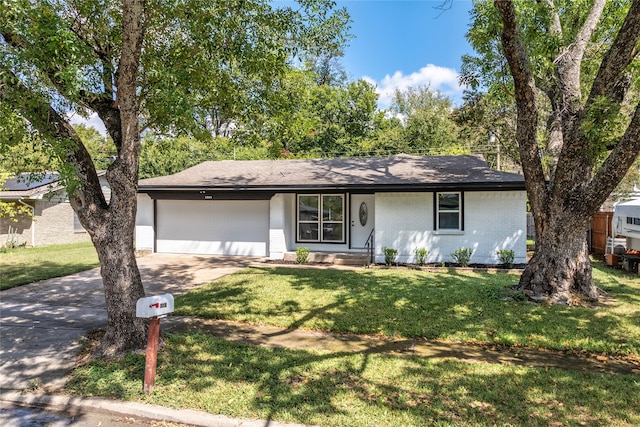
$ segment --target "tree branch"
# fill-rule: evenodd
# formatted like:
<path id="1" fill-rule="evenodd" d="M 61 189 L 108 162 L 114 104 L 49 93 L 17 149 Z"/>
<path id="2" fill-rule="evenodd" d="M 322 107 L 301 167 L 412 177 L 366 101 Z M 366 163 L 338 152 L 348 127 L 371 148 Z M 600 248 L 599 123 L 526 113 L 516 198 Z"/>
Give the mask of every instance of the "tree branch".
<path id="1" fill-rule="evenodd" d="M 56 143 L 56 151 L 65 161 L 73 166 L 75 170 L 75 176 L 79 185 L 74 191 L 70 191 L 69 195 L 78 212 L 84 209 L 90 209 L 96 212 L 108 209 L 108 205 L 104 197 L 96 171 L 89 153 L 72 126 L 44 99 L 38 94 L 27 88 L 13 72 L 5 67 L 0 67 L 0 85 L 3 89 L 2 94 L 3 99 L 8 101 L 46 138 Z M 87 230 L 93 230 L 95 224 L 88 225 L 85 221 L 83 224 Z M 80 219 L 88 222 L 88 216 L 81 215 Z"/>
<path id="2" fill-rule="evenodd" d="M 525 49 L 518 34 L 515 8 L 511 0 L 496 0 L 495 4 L 501 15 L 503 27 L 501 35 L 502 46 L 514 80 L 517 111 L 517 117 L 516 138 L 519 148 L 525 181 L 530 202 L 534 207 L 533 211 L 538 216 L 535 221 L 537 231 L 541 236 L 545 221 L 545 216 L 548 196 L 542 164 L 538 151 L 537 129 L 538 121 L 538 109 L 536 97 L 536 84 Z"/>
<path id="3" fill-rule="evenodd" d="M 625 132 L 620 141 L 611 152 L 597 172 L 584 195 L 584 199 L 589 201 L 592 206 L 600 206 L 613 191 L 624 176 L 630 169 L 640 153 L 640 102 L 636 107 L 632 120 Z M 588 212 L 587 215 L 593 214 L 593 212 Z"/>
<path id="4" fill-rule="evenodd" d="M 83 90 L 78 92 L 78 102 L 87 108 L 96 112 L 100 118 L 104 123 L 107 130 L 119 152 L 122 142 L 119 111 L 113 100 L 113 94 L 108 93 L 98 94 Z M 59 67 L 55 65 L 55 61 L 50 61 L 47 67 L 40 70 L 46 75 L 50 82 L 61 94 L 65 94 L 65 90 L 66 82 L 58 77 Z M 23 38 L 16 34 L 5 30 L 2 34 L 8 45 L 18 50 L 22 50 L 30 48 L 28 44 Z"/>
<path id="5" fill-rule="evenodd" d="M 637 46 L 640 39 L 640 0 L 634 0 L 626 17 L 613 43 L 605 55 L 597 74 L 594 80 L 588 100 L 587 105 L 591 105 L 599 96 L 604 96 L 610 99 L 616 99 L 616 92 L 620 90 L 621 80 L 624 78 L 623 73 L 638 54 Z"/>
<path id="6" fill-rule="evenodd" d="M 566 52 L 561 53 L 555 62 L 559 64 L 558 70 L 562 78 L 561 82 L 565 81 L 569 75 L 580 76 L 580 68 L 583 56 L 587 46 L 593 35 L 601 16 L 607 0 L 595 0 L 593 5 L 582 27 L 576 36 L 575 40 L 569 47 Z M 572 91 L 577 91 L 578 95 L 580 92 L 580 78 L 576 79 L 570 79 L 574 85 L 577 84 L 577 87 L 572 88 Z"/>

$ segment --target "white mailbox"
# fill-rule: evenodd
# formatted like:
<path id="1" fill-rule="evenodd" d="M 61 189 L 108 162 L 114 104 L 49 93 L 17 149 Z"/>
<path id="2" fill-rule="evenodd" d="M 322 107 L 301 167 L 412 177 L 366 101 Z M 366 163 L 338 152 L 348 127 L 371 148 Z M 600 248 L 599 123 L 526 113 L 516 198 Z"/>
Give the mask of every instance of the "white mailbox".
<path id="1" fill-rule="evenodd" d="M 136 317 L 149 318 L 163 316 L 174 311 L 174 299 L 172 295 L 167 293 L 163 295 L 146 297 L 138 299 L 136 306 Z"/>

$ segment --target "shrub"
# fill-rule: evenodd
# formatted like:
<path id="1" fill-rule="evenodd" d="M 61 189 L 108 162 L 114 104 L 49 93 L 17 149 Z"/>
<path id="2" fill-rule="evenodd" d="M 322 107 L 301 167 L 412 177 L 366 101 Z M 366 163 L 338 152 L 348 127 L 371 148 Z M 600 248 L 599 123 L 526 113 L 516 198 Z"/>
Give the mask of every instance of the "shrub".
<path id="1" fill-rule="evenodd" d="M 308 262 L 308 258 L 310 253 L 310 249 L 305 247 L 300 247 L 296 249 L 296 263 L 299 264 L 305 264 Z"/>
<path id="2" fill-rule="evenodd" d="M 426 258 L 428 254 L 428 252 L 426 248 L 416 248 L 414 252 L 415 252 L 416 259 L 416 263 L 421 266 L 425 264 Z"/>
<path id="3" fill-rule="evenodd" d="M 26 246 L 26 242 L 20 243 L 19 241 L 19 237 L 17 228 L 10 226 L 8 227 L 7 238 L 5 244 L 0 248 L 4 252 L 21 247 Z"/>
<path id="4" fill-rule="evenodd" d="M 455 252 L 451 253 L 451 255 L 457 263 L 464 267 L 468 266 L 470 262 L 470 259 L 473 253 L 473 249 L 469 248 L 458 248 Z"/>
<path id="5" fill-rule="evenodd" d="M 384 256 L 385 260 L 385 264 L 390 267 L 395 261 L 396 257 L 398 253 L 398 250 L 393 248 L 389 248 L 383 247 Z"/>
<path id="6" fill-rule="evenodd" d="M 507 268 L 512 268 L 514 263 L 514 251 L 512 250 L 507 249 L 503 249 L 496 252 L 499 258 L 501 264 Z"/>

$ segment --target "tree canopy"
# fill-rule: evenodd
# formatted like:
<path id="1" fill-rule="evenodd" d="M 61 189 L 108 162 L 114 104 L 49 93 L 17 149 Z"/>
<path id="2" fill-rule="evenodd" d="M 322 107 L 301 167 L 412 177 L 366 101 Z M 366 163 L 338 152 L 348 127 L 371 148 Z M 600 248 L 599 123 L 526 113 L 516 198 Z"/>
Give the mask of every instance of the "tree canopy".
<path id="1" fill-rule="evenodd" d="M 268 0 L 186 0 L 170 3 L 152 0 L 37 0 L 8 0 L 0 4 L 0 112 L 0 130 L 9 131 L 1 138 L 3 151 L 25 141 L 23 135 L 33 133 L 44 142 L 49 154 L 58 159 L 57 168 L 65 178 L 71 204 L 96 247 L 100 261 L 107 305 L 108 327 L 99 351 L 103 355 L 112 355 L 140 348 L 146 342 L 144 323 L 135 317 L 135 301 L 145 294 L 135 260 L 133 242 L 141 131 L 157 131 L 168 134 L 212 135 L 226 119 L 260 114 L 269 103 L 271 90 L 295 58 L 309 53 L 339 52 L 347 37 L 348 15 L 328 0 L 302 0 L 291 6 L 276 7 Z M 94 161 L 78 131 L 70 125 L 70 114 L 98 114 L 116 151 L 105 173 L 111 188 L 111 197 L 108 202 L 101 190 Z"/>
<path id="2" fill-rule="evenodd" d="M 473 21 L 468 37 L 479 56 L 466 58 L 465 79 L 475 88 L 484 89 L 489 100 L 502 100 L 499 104 L 515 111 L 515 137 L 536 227 L 537 241 L 536 252 L 520 281 L 521 288 L 530 294 L 557 302 L 569 302 L 577 298 L 597 299 L 598 293 L 593 282 L 585 238 L 589 219 L 624 177 L 640 152 L 640 62 L 638 46 L 640 39 L 640 0 L 586 0 L 578 1 L 548 0 L 537 2 L 496 0 L 474 2 Z"/>

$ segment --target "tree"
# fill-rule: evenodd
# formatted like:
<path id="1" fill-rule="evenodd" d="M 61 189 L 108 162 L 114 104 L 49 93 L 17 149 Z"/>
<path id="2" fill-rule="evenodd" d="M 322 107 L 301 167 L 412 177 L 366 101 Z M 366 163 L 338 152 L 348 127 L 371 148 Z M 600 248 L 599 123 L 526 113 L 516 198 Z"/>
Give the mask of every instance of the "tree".
<path id="1" fill-rule="evenodd" d="M 87 149 L 93 161 L 96 168 L 102 170 L 106 169 L 117 155 L 117 151 L 113 142 L 108 136 L 102 135 L 99 131 L 92 127 L 89 127 L 83 124 L 75 124 L 73 127 L 78 136 Z"/>
<path id="2" fill-rule="evenodd" d="M 479 2 L 475 8 L 475 21 L 486 31 L 482 34 L 470 32 L 470 39 L 485 48 L 498 36 L 500 51 L 506 61 L 511 79 L 502 80 L 505 87 L 512 86 L 517 110 L 516 139 L 537 234 L 536 251 L 520 279 L 520 288 L 528 294 L 546 298 L 555 303 L 569 303 L 580 297 L 594 302 L 600 294 L 594 283 L 585 237 L 590 218 L 623 178 L 640 152 L 640 117 L 638 61 L 640 34 L 640 0 L 607 2 L 603 0 L 579 1 L 557 1 L 549 0 L 538 2 L 495 0 L 493 6 L 486 2 Z M 551 160 L 546 171 L 539 151 L 541 145 L 545 145 Z M 487 63 L 497 59 L 494 53 Z"/>
<path id="3" fill-rule="evenodd" d="M 88 231 L 100 259 L 108 316 L 107 331 L 97 352 L 104 357 L 142 348 L 146 341 L 144 321 L 135 317 L 136 300 L 145 295 L 135 259 L 133 237 L 135 222 L 141 122 L 148 129 L 195 131 L 214 100 L 230 99 L 230 93 L 247 95 L 237 101 L 238 108 L 249 110 L 288 66 L 288 61 L 303 44 L 320 31 L 333 2 L 301 0 L 299 9 L 285 7 L 274 9 L 267 0 L 188 0 L 170 5 L 152 0 L 116 0 L 24 1 L 0 4 L 0 110 L 12 113 L 0 116 L 0 126 L 17 128 L 6 123 L 18 117 L 26 130 L 36 132 L 60 160 L 59 169 L 64 177 L 71 204 L 84 228 Z M 68 119 L 70 112 L 85 114 L 95 112 L 103 122 L 116 150 L 116 157 L 105 172 L 111 188 L 111 201 L 105 201 L 90 153 Z M 216 99 L 205 96 L 212 90 L 221 95 Z M 327 34 L 327 44 L 336 39 Z"/>
<path id="4" fill-rule="evenodd" d="M 281 150 L 298 156 L 319 155 L 340 155 L 349 154 L 359 142 L 368 136 L 374 129 L 377 96 L 372 85 L 363 80 L 333 86 L 325 83 L 318 85 L 318 75 L 312 70 L 291 70 L 279 83 L 271 98 L 271 104 L 264 114 L 249 123 L 240 123 L 238 134 L 232 138 L 242 145 L 252 145 L 257 146 L 263 141 L 270 145 L 272 153 L 277 157 Z"/>
<path id="5" fill-rule="evenodd" d="M 402 117 L 404 124 L 404 139 L 409 151 L 428 150 L 439 153 L 454 149 L 458 142 L 458 129 L 451 117 L 453 105 L 450 99 L 438 91 L 433 91 L 427 86 L 409 87 L 404 91 L 396 90 L 390 111 L 397 116 Z"/>
<path id="6" fill-rule="evenodd" d="M 139 61 L 144 31 L 144 2 L 140 0 L 123 1 L 121 12 L 100 14 L 97 10 L 79 9 L 58 9 L 59 4 L 21 5 L 15 8 L 7 7 L 0 10 L 0 32 L 3 37 L 0 72 L 0 100 L 18 113 L 50 143 L 61 160 L 71 204 L 84 228 L 88 231 L 99 257 L 107 305 L 108 325 L 101 351 L 105 356 L 143 347 L 145 340 L 145 326 L 142 320 L 136 318 L 134 309 L 137 299 L 145 295 L 134 256 L 133 235 L 135 220 L 139 143 L 139 103 L 137 95 Z M 60 97 L 67 97 L 67 102 L 80 104 L 97 112 L 105 124 L 119 155 L 106 172 L 112 190 L 110 203 L 106 202 L 90 155 L 75 131 L 56 106 Z M 108 28 L 117 34 L 121 42 L 115 55 L 110 57 L 96 45 L 77 43 L 89 39 L 89 25 L 105 25 L 104 21 L 89 21 L 95 14 L 104 18 L 112 18 L 121 25 Z M 105 94 L 78 88 L 82 82 L 72 77 L 80 71 L 80 65 L 99 67 L 104 74 L 117 63 L 117 74 L 108 75 L 109 80 L 103 80 Z M 117 99 L 111 91 L 117 87 Z"/>
<path id="7" fill-rule="evenodd" d="M 516 121 L 516 111 L 511 102 L 504 103 L 494 98 L 491 94 L 482 92 L 478 90 L 467 90 L 463 97 L 464 103 L 452 112 L 452 118 L 459 128 L 459 139 L 469 145 L 473 153 L 482 153 L 490 166 L 497 169 L 511 171 L 521 171 L 518 149 L 515 139 Z"/>

